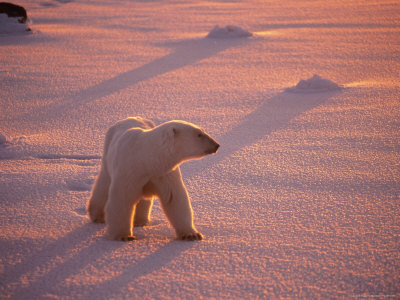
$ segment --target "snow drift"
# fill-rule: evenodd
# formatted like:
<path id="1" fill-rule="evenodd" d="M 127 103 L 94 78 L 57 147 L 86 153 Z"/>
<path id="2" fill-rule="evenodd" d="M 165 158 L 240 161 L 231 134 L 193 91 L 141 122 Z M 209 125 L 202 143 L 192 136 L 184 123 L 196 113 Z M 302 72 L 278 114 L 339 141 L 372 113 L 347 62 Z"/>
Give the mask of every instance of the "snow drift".
<path id="1" fill-rule="evenodd" d="M 20 23 L 18 19 L 19 18 L 12 17 L 8 17 L 7 14 L 0 14 L 0 34 L 10 34 L 23 33 L 27 33 L 31 31 L 30 26 L 31 22 L 29 19 L 24 23 Z"/>

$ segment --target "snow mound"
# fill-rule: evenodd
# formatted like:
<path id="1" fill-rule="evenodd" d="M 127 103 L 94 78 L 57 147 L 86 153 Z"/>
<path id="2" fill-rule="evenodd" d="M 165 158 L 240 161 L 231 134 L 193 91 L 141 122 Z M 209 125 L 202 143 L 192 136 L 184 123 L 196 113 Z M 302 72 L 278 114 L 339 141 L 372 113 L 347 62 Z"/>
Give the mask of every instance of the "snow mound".
<path id="1" fill-rule="evenodd" d="M 229 25 L 225 27 L 220 27 L 217 25 L 211 30 L 207 36 L 207 37 L 212 38 L 234 38 L 249 37 L 253 35 L 252 33 L 238 26 Z"/>
<path id="2" fill-rule="evenodd" d="M 18 159 L 25 158 L 29 157 L 31 152 L 32 152 L 31 147 L 27 142 L 26 140 L 27 140 L 26 136 L 21 136 L 8 141 L 7 139 L 4 135 L 0 133 L 0 160 L 7 159 Z"/>
<path id="3" fill-rule="evenodd" d="M 18 18 L 13 17 L 9 17 L 5 14 L 1 13 L 0 16 L 0 34 L 7 34 L 24 33 L 32 31 L 29 27 L 30 23 L 30 22 L 29 18 L 25 23 L 20 23 L 18 19 Z"/>
<path id="4" fill-rule="evenodd" d="M 23 144 L 23 137 L 22 137 L 18 140 L 7 141 L 7 137 L 0 133 L 0 160 L 5 159 L 16 158 L 17 156 L 21 156 L 23 149 L 22 142 Z"/>
<path id="5" fill-rule="evenodd" d="M 287 88 L 286 90 L 287 92 L 298 93 L 309 93 L 324 92 L 340 90 L 341 88 L 338 84 L 332 81 L 323 78 L 318 75 L 314 75 L 314 76 L 306 80 L 300 80 L 298 84 L 294 87 Z"/>

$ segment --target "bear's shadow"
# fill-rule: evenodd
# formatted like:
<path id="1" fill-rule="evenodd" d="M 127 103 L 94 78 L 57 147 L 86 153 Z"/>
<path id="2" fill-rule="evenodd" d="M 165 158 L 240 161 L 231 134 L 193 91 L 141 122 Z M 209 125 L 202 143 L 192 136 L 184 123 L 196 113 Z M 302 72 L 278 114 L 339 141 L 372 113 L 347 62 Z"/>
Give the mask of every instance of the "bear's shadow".
<path id="1" fill-rule="evenodd" d="M 102 283 L 103 293 L 106 299 L 118 298 L 118 292 L 131 283 L 149 274 L 161 269 L 170 262 L 176 259 L 180 254 L 193 247 L 196 242 L 181 241 L 175 240 L 171 240 L 144 258 L 127 267 L 122 274 L 113 277 L 107 281 Z M 90 297 L 90 294 L 86 295 Z"/>
<path id="2" fill-rule="evenodd" d="M 103 259 L 108 256 L 107 261 L 118 264 L 118 259 L 112 259 L 112 253 L 123 247 L 132 247 L 131 251 L 135 251 L 135 243 L 140 243 L 141 238 L 137 241 L 127 243 L 106 240 L 104 236 L 104 228 L 101 224 L 87 223 L 62 237 L 48 244 L 41 249 L 34 250 L 32 255 L 28 255 L 20 262 L 6 268 L 7 278 L 2 279 L 2 285 L 12 285 L 19 282 L 21 278 L 35 274 L 40 269 L 43 274 L 38 275 L 23 287 L 17 289 L 13 295 L 14 299 L 38 299 L 56 291 L 57 287 L 68 279 L 81 273 L 85 268 L 93 266 L 97 268 L 104 263 Z M 112 293 L 128 285 L 129 283 L 160 269 L 196 243 L 171 240 L 153 252 L 130 265 L 123 267 L 123 273 L 101 282 L 101 295 L 106 299 L 113 297 Z M 93 290 L 83 285 L 74 286 L 74 292 L 85 298 L 93 295 Z M 85 236 L 85 241 L 81 238 Z"/>

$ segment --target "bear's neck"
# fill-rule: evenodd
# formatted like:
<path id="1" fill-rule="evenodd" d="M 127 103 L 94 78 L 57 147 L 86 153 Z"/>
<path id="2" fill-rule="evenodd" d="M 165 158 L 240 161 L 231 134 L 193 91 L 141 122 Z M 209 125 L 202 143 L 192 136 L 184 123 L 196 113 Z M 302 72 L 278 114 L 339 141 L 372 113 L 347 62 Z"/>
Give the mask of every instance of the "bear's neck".
<path id="1" fill-rule="evenodd" d="M 174 148 L 174 142 L 166 138 L 160 138 L 156 137 L 148 140 L 157 141 L 157 144 L 150 144 L 148 148 L 149 153 L 147 154 L 152 157 L 153 157 L 153 161 L 147 166 L 152 174 L 158 174 L 156 175 L 166 174 L 177 168 L 182 163 L 182 159 Z M 156 134 L 155 130 L 152 130 L 147 133 L 150 134 Z"/>

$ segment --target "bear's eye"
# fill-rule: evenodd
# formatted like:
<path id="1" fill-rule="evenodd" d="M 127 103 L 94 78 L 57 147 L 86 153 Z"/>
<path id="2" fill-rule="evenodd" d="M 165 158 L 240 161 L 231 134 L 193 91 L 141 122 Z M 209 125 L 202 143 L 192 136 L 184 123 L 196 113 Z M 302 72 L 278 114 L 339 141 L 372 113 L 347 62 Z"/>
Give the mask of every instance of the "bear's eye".
<path id="1" fill-rule="evenodd" d="M 203 135 L 204 134 L 200 133 L 198 135 L 199 138 L 203 137 Z"/>

